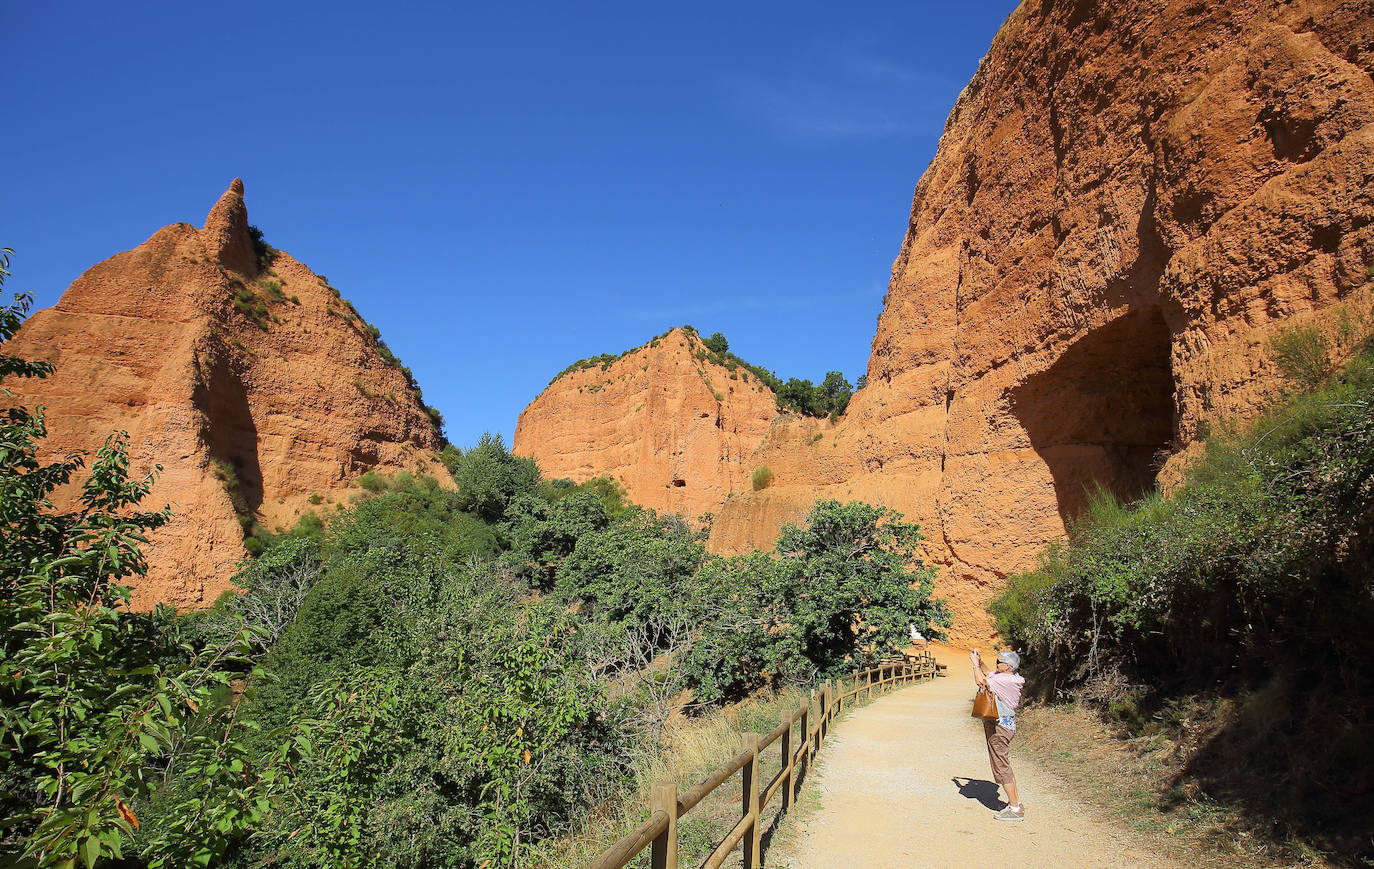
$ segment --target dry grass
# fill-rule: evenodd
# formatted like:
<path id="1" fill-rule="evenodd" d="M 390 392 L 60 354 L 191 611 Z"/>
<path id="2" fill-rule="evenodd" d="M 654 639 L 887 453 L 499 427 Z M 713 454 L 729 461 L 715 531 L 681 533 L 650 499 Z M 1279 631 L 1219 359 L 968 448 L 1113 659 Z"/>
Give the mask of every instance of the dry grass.
<path id="1" fill-rule="evenodd" d="M 663 750 L 642 757 L 636 765 L 635 780 L 618 799 L 602 806 L 575 835 L 545 842 L 524 855 L 523 865 L 539 869 L 578 869 L 589 865 L 605 850 L 649 816 L 649 792 L 654 782 L 674 781 L 681 795 L 740 752 L 743 733 L 765 734 L 779 725 L 782 714 L 796 710 L 807 695 L 793 688 L 779 693 L 758 697 L 695 717 L 677 716 L 668 723 Z M 716 789 L 679 821 L 679 861 L 682 866 L 700 865 L 742 816 L 741 778 L 737 774 Z M 793 809 L 785 816 L 780 815 L 781 795 L 777 795 L 763 813 L 762 838 L 766 862 L 773 862 L 786 852 L 801 823 L 819 807 L 814 786 L 806 785 Z M 778 741 L 761 753 L 761 779 L 766 784 L 781 770 L 781 754 Z M 628 865 L 632 867 L 649 867 L 648 848 Z M 731 868 L 741 865 L 739 848 L 723 865 Z M 850 700 L 832 728 L 855 707 Z M 794 724 L 794 751 L 800 737 Z"/>
<path id="2" fill-rule="evenodd" d="M 646 753 L 635 765 L 634 781 L 617 799 L 601 807 L 576 835 L 546 842 L 524 857 L 529 867 L 581 867 L 589 865 L 597 856 L 649 816 L 649 793 L 653 782 L 674 781 L 682 794 L 741 751 L 742 734 L 751 732 L 764 734 L 776 727 L 784 711 L 796 710 L 805 695 L 793 689 L 752 699 L 695 717 L 677 716 L 670 721 L 665 732 L 665 744 L 660 751 Z M 740 818 L 742 809 L 740 780 L 738 774 L 718 788 L 679 821 L 679 856 L 683 865 L 699 864 Z M 780 769 L 780 752 L 776 743 L 762 753 L 762 774 L 766 782 Z M 648 850 L 628 865 L 648 866 Z"/>
<path id="3" fill-rule="evenodd" d="M 1301 842 L 1276 841 L 1261 834 L 1237 809 L 1211 801 L 1181 774 L 1185 761 L 1206 732 L 1186 732 L 1176 739 L 1158 733 L 1133 739 L 1124 738 L 1089 710 L 1076 705 L 1048 706 L 1032 706 L 1018 716 L 1018 750 L 1061 778 L 1090 804 L 1118 823 L 1134 828 L 1153 842 L 1155 848 L 1200 869 L 1219 869 L 1233 867 L 1329 867 L 1334 865 Z"/>

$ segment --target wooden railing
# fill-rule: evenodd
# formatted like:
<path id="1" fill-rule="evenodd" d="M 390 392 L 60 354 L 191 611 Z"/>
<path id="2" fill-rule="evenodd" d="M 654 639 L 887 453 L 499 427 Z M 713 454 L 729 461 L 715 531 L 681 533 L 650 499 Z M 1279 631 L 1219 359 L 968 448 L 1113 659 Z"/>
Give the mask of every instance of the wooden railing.
<path id="1" fill-rule="evenodd" d="M 804 774 L 825 742 L 831 722 L 843 709 L 845 702 L 884 688 L 935 677 L 939 667 L 929 653 L 888 660 L 845 679 L 823 682 L 813 697 L 806 699 L 797 709 L 783 712 L 779 725 L 767 735 L 744 734 L 741 752 L 681 796 L 672 781 L 652 786 L 650 818 L 600 855 L 589 869 L 621 869 L 646 848 L 651 848 L 651 869 L 678 869 L 678 821 L 734 775 L 741 772 L 742 816 L 703 864 L 704 869 L 717 869 L 738 846 L 743 846 L 743 867 L 750 869 L 760 865 L 760 845 L 763 810 L 781 792 L 781 811 L 786 812 L 798 797 Z M 774 744 L 780 743 L 781 767 L 769 782 L 761 781 L 760 753 Z M 844 691 L 846 680 L 852 687 Z"/>

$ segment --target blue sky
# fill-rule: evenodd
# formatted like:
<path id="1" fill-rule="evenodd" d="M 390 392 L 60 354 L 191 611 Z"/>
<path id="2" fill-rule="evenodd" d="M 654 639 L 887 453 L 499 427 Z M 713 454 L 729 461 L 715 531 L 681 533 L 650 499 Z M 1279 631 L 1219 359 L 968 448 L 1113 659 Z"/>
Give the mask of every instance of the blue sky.
<path id="1" fill-rule="evenodd" d="M 818 379 L 837 368 L 852 380 L 864 371 L 888 275 L 905 230 L 913 188 L 932 157 L 949 110 L 1015 2 L 966 3 L 619 3 L 383 4 L 15 3 L 0 13 L 6 35 L 4 196 L 0 204 L 0 245 L 16 248 L 8 290 L 34 292 L 38 308 L 50 306 L 83 270 L 177 220 L 198 223 L 234 176 L 244 178 L 251 221 L 275 244 L 331 279 L 415 372 L 429 401 L 444 413 L 453 442 L 471 445 L 485 429 L 512 435 L 518 414 L 561 368 L 578 358 L 626 349 L 675 324 L 726 334 L 735 353 L 787 376 Z"/>

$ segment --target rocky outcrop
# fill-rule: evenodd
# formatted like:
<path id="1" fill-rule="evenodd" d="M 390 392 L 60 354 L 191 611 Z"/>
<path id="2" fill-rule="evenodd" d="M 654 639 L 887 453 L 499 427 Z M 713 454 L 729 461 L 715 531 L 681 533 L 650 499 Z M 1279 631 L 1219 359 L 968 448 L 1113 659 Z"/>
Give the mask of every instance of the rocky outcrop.
<path id="1" fill-rule="evenodd" d="M 938 153 L 918 183 L 908 227 L 872 347 L 867 383 L 833 431 L 813 446 L 794 420 L 780 419 L 745 466 L 769 465 L 776 481 L 720 504 L 711 543 L 721 552 L 771 544 L 780 522 L 802 517 L 816 497 L 859 498 L 893 506 L 925 527 L 927 559 L 942 569 L 938 590 L 954 604 L 956 641 L 986 641 L 991 632 L 983 606 L 1009 572 L 1026 567 L 1083 504 L 1085 487 L 1098 483 L 1127 498 L 1174 474 L 1211 420 L 1248 416 L 1273 396 L 1279 382 L 1266 344 L 1278 328 L 1314 322 L 1338 342 L 1369 326 L 1368 284 L 1374 253 L 1374 16 L 1364 2 L 1111 2 L 1042 0 L 1022 3 L 1005 24 L 947 121 Z"/>
<path id="2" fill-rule="evenodd" d="M 184 223 L 165 227 L 135 249 L 93 266 L 72 284 L 55 307 L 35 313 L 4 348 L 8 354 L 54 362 L 57 373 L 46 379 L 7 382 L 17 404 L 46 406 L 49 435 L 43 447 L 48 457 L 101 447 L 109 433 L 122 428 L 131 434 L 133 471 L 164 467 L 149 502 L 172 505 L 173 521 L 152 535 L 146 550 L 150 571 L 133 589 L 137 606 L 166 602 L 185 607 L 207 606 L 225 589 L 244 550 L 245 528 L 255 521 L 268 528 L 289 525 L 306 509 L 325 510 L 349 497 L 358 476 L 369 469 L 422 471 L 448 479 L 433 457 L 440 435 L 397 366 L 387 364 L 363 322 L 326 282 L 283 251 L 261 272 L 249 232 L 241 180 L 235 180 L 199 229 Z"/>
<path id="3" fill-rule="evenodd" d="M 753 466 L 747 462 L 767 434 L 777 412 L 774 392 L 741 366 L 731 369 L 712 361 L 696 334 L 676 328 L 638 349 L 559 376 L 520 414 L 512 450 L 536 458 L 545 477 L 580 481 L 608 475 L 625 487 L 631 501 L 664 512 L 695 516 L 718 509 L 732 494 L 749 488 Z"/>

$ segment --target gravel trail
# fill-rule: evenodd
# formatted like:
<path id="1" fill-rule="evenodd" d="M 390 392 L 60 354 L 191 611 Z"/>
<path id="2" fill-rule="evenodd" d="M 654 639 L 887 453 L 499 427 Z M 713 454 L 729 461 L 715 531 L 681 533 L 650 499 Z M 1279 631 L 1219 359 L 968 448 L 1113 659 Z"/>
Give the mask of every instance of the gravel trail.
<path id="1" fill-rule="evenodd" d="M 968 716 L 974 689 L 966 656 L 936 652 L 939 659 L 950 666 L 947 677 L 907 687 L 851 713 L 832 730 L 816 767 L 820 808 L 803 823 L 789 857 L 776 863 L 801 869 L 833 869 L 897 867 L 956 867 L 960 869 L 999 869 L 1003 867 L 1180 867 L 1179 863 L 1152 853 L 1131 831 L 1092 816 L 1056 778 L 1019 756 L 1013 741 L 1011 759 L 1027 814 L 1023 822 L 997 822 L 992 815 L 1002 805 L 991 776 L 980 722 Z"/>

